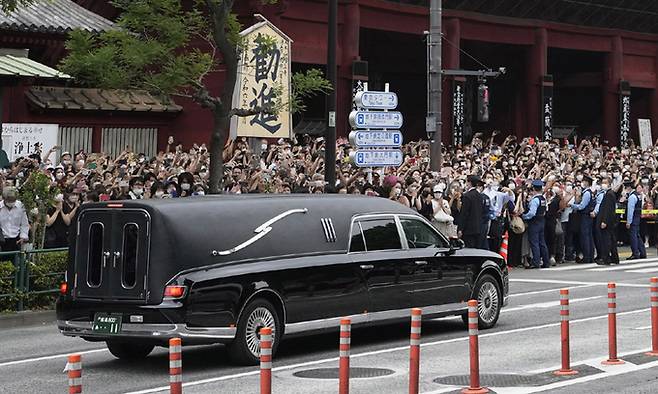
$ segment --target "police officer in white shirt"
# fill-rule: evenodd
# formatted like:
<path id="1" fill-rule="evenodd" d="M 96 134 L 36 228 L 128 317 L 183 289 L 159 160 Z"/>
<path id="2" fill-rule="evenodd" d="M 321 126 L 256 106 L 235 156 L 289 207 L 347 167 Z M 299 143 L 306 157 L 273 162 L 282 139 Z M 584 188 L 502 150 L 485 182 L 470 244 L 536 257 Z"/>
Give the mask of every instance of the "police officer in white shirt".
<path id="1" fill-rule="evenodd" d="M 13 251 L 20 250 L 21 245 L 29 241 L 29 224 L 25 210 L 21 202 L 17 200 L 17 193 L 16 189 L 12 187 L 4 188 L 2 195 L 4 200 L 0 204 L 0 225 L 4 239 L 4 243 L 2 243 L 2 251 Z"/>

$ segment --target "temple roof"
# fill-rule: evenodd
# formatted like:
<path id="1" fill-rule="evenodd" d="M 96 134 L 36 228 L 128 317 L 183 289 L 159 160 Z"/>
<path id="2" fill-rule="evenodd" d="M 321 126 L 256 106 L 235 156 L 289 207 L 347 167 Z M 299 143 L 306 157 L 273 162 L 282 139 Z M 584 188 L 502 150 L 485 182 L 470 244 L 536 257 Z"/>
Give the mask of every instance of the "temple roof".
<path id="1" fill-rule="evenodd" d="M 75 29 L 80 29 L 92 32 L 100 32 L 118 28 L 116 24 L 109 20 L 90 11 L 70 0 L 41 0 L 30 5 L 18 8 L 15 12 L 8 14 L 0 11 L 0 29 L 25 32 L 58 33 L 63 34 Z"/>

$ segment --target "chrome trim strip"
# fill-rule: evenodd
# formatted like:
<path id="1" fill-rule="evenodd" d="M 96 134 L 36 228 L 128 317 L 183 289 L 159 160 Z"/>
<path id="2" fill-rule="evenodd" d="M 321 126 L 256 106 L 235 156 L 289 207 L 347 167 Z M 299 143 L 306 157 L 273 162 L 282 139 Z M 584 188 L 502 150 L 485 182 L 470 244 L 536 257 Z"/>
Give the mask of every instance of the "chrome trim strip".
<path id="1" fill-rule="evenodd" d="M 234 327 L 190 327 L 184 324 L 133 324 L 123 323 L 119 335 L 111 335 L 92 332 L 92 321 L 77 321 L 57 320 L 59 330 L 63 335 L 70 336 L 79 336 L 105 338 L 112 337 L 150 338 L 151 339 L 168 339 L 176 337 L 189 338 L 231 340 L 235 338 L 237 329 Z"/>
<path id="2" fill-rule="evenodd" d="M 406 318 L 411 316 L 411 308 L 385 311 L 371 312 L 349 316 L 353 325 L 363 324 L 402 318 Z M 331 328 L 339 328 L 341 319 L 345 316 L 294 323 L 289 323 L 285 324 L 285 334 L 292 334 Z M 423 316 L 428 316 L 442 314 L 458 313 L 467 310 L 467 303 L 462 302 L 440 305 L 426 306 L 421 308 L 423 312 Z"/>
<path id="3" fill-rule="evenodd" d="M 270 226 L 276 222 L 290 215 L 297 213 L 308 213 L 307 207 L 302 209 L 294 209 L 286 211 L 270 219 L 255 229 L 254 232 L 256 235 L 242 243 L 230 249 L 220 251 L 216 250 L 212 250 L 211 255 L 216 257 L 217 256 L 224 256 L 229 255 L 238 251 L 252 244 L 260 239 L 269 233 L 272 229 Z"/>
<path id="4" fill-rule="evenodd" d="M 321 218 L 321 222 L 323 230 L 325 236 L 326 242 L 331 242 L 331 241 L 328 229 L 327 227 L 328 225 L 325 218 Z"/>
<path id="5" fill-rule="evenodd" d="M 337 240 L 337 236 L 335 230 L 335 228 L 333 222 L 331 218 L 328 218 L 329 231 L 330 231 L 332 238 L 332 242 L 336 242 Z"/>

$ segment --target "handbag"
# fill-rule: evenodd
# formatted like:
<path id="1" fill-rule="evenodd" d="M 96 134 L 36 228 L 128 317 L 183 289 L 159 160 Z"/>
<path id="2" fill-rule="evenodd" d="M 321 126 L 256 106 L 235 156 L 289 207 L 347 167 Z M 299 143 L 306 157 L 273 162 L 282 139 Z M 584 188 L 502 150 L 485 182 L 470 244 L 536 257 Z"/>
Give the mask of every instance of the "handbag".
<path id="1" fill-rule="evenodd" d="M 436 214 L 435 213 L 434 218 L 437 222 L 442 223 L 451 223 L 455 220 L 454 219 L 451 215 L 447 214 L 443 209 L 444 208 L 440 208 Z"/>
<path id="2" fill-rule="evenodd" d="M 515 216 L 510 219 L 510 223 L 509 226 L 512 232 L 516 234 L 522 234 L 525 230 L 525 224 L 521 217 L 519 216 Z"/>

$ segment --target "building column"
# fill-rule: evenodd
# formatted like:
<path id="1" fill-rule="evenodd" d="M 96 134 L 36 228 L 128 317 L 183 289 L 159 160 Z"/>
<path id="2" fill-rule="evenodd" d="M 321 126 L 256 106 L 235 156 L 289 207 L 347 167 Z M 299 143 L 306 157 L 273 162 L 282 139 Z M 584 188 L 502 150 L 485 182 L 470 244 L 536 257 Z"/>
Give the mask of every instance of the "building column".
<path id="1" fill-rule="evenodd" d="M 337 102 L 337 116 L 336 128 L 337 136 L 342 136 L 347 137 L 350 131 L 350 127 L 348 121 L 348 116 L 352 108 L 353 80 L 352 69 L 352 65 L 354 61 L 359 59 L 360 49 L 360 10 L 358 1 L 354 0 L 346 4 L 339 4 L 339 25 L 341 20 L 341 9 L 342 11 L 342 25 L 340 25 L 340 50 L 338 60 Z"/>
<path id="2" fill-rule="evenodd" d="M 461 25 L 459 18 L 449 18 L 443 24 L 443 33 L 445 38 L 442 43 L 443 69 L 460 69 Z M 443 82 L 442 97 L 442 142 L 447 145 L 453 145 L 455 128 L 454 121 L 455 121 L 454 112 L 455 108 L 454 95 L 455 91 L 454 84 L 454 78 L 445 78 Z M 463 93 L 463 81 L 462 83 L 462 95 Z M 463 100 L 462 102 L 462 114 L 463 112 Z"/>
<path id="3" fill-rule="evenodd" d="M 526 98 L 525 111 L 527 115 L 525 128 L 522 132 L 522 136 L 535 136 L 541 138 L 543 133 L 542 120 L 543 116 L 542 91 L 543 81 L 547 71 L 547 57 L 548 53 L 547 34 L 546 28 L 537 28 L 534 33 L 535 41 L 529 50 L 529 55 L 527 61 Z"/>
<path id="4" fill-rule="evenodd" d="M 623 46 L 621 36 L 616 36 L 612 38 L 611 51 L 605 57 L 603 76 L 603 120 L 602 141 L 608 141 L 608 145 L 615 146 L 619 144 L 619 136 L 620 90 L 620 83 L 623 77 Z"/>

